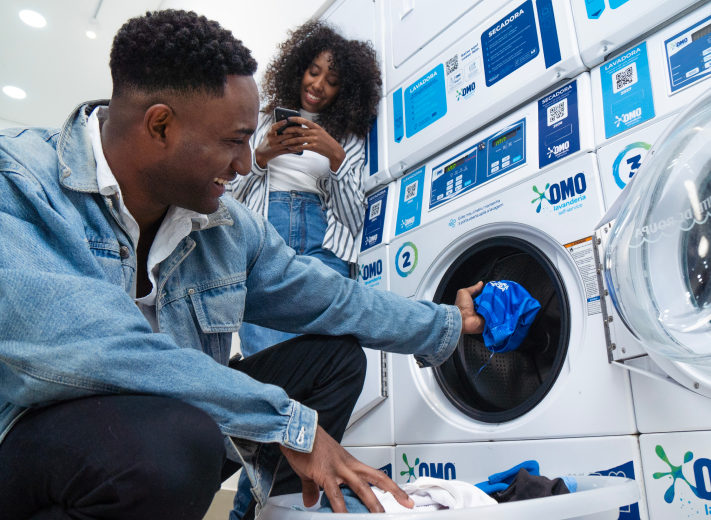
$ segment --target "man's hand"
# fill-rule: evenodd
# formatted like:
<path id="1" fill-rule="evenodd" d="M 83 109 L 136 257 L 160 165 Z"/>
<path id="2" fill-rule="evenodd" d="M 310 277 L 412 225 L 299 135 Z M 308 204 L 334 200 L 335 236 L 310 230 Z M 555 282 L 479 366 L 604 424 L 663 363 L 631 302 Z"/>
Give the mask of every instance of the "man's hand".
<path id="1" fill-rule="evenodd" d="M 385 491 L 391 492 L 398 502 L 408 508 L 414 507 L 414 503 L 403 490 L 398 487 L 387 475 L 360 462 L 352 456 L 318 425 L 312 453 L 302 453 L 280 446 L 282 452 L 291 466 L 302 481 L 302 492 L 304 505 L 308 507 L 315 505 L 319 497 L 319 487 L 323 488 L 330 501 L 334 513 L 347 513 L 344 499 L 339 486 L 344 483 L 354 491 L 372 513 L 383 513 L 384 509 L 370 488 L 370 483 Z"/>
<path id="2" fill-rule="evenodd" d="M 462 318 L 462 329 L 461 334 L 481 334 L 484 329 L 485 321 L 483 317 L 475 311 L 473 298 L 481 292 L 484 286 L 483 282 L 479 281 L 476 285 L 468 288 L 460 289 L 457 293 L 455 304 L 460 310 Z"/>

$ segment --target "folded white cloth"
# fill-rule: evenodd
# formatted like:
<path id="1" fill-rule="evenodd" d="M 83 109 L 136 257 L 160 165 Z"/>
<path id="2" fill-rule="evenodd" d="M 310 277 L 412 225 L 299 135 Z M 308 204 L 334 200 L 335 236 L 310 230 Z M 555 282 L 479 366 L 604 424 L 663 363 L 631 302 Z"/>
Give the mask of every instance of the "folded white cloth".
<path id="1" fill-rule="evenodd" d="M 371 488 L 387 514 L 388 513 L 422 511 L 432 511 L 442 509 L 459 509 L 498 504 L 495 500 L 474 485 L 462 481 L 437 479 L 430 477 L 421 477 L 411 483 L 404 484 L 402 488 L 416 504 L 413 510 L 400 505 L 390 492 L 385 492 L 375 487 Z"/>

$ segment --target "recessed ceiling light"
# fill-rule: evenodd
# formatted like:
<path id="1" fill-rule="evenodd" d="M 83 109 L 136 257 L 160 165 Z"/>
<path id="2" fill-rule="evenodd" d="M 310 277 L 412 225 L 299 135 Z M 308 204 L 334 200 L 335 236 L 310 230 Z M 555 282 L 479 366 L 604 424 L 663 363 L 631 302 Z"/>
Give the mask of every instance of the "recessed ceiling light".
<path id="1" fill-rule="evenodd" d="M 22 89 L 12 86 L 3 86 L 3 92 L 7 95 L 13 98 L 18 99 L 23 99 L 26 97 L 26 93 Z"/>
<path id="2" fill-rule="evenodd" d="M 90 38 L 90 39 L 94 39 L 96 38 L 100 28 L 98 22 L 94 17 L 90 22 L 87 28 L 86 32 L 86 36 Z"/>
<path id="3" fill-rule="evenodd" d="M 20 11 L 19 15 L 22 21 L 31 26 L 37 28 L 41 28 L 46 26 L 46 20 L 43 16 L 36 12 L 29 10 Z"/>

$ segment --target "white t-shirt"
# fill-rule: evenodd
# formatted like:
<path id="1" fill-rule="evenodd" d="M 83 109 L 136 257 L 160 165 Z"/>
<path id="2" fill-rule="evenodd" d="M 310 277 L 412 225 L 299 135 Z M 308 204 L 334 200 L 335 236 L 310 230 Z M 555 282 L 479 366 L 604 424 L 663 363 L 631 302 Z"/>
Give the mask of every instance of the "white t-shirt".
<path id="1" fill-rule="evenodd" d="M 154 332 L 159 332 L 156 316 L 155 303 L 157 292 L 157 282 L 160 270 L 160 263 L 170 255 L 178 245 L 193 229 L 193 221 L 201 229 L 208 224 L 208 216 L 187 209 L 171 206 L 162 222 L 149 252 L 147 264 L 148 275 L 152 288 L 149 294 L 140 298 L 136 298 L 136 275 L 131 291 L 131 295 L 141 311 L 149 322 Z M 136 249 L 138 244 L 140 231 L 137 222 L 125 206 L 120 187 L 107 162 L 103 153 L 98 113 L 107 107 L 97 107 L 89 117 L 87 127 L 92 146 L 97 168 L 97 182 L 100 194 L 116 202 L 118 213 Z"/>
<path id="2" fill-rule="evenodd" d="M 330 175 L 330 162 L 328 158 L 309 150 L 305 150 L 301 156 L 293 154 L 285 154 L 277 157 L 268 162 L 267 166 L 270 176 L 269 192 L 281 191 L 298 191 L 319 194 L 317 184 L 318 178 Z M 301 115 L 312 122 L 317 114 L 311 113 L 301 109 Z"/>

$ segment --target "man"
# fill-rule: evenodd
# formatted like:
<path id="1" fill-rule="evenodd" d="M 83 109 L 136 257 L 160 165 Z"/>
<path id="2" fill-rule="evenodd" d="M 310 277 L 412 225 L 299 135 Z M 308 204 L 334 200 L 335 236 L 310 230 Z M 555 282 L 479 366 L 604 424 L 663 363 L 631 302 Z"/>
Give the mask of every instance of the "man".
<path id="1" fill-rule="evenodd" d="M 252 159 L 248 141 L 257 124 L 258 94 L 253 77 L 257 65 L 244 45 L 216 23 L 183 11 L 161 11 L 128 21 L 116 35 L 111 53 L 113 99 L 80 104 L 60 130 L 15 128 L 0 132 L 0 426 L 0 510 L 4 519 L 113 519 L 202 518 L 222 480 L 242 466 L 252 482 L 253 505 L 247 516 L 266 502 L 282 455 L 286 460 L 276 478 L 274 493 L 302 491 L 306 505 L 315 504 L 321 486 L 337 512 L 346 512 L 339 485 L 349 485 L 372 511 L 383 511 L 367 483 L 392 492 L 403 505 L 413 504 L 387 476 L 356 461 L 338 444 L 363 383 L 365 364 L 360 346 L 416 355 L 423 367 L 439 364 L 451 354 L 461 333 L 481 332 L 483 325 L 471 302 L 481 285 L 459 292 L 456 307 L 417 302 L 363 287 L 309 258 L 295 256 L 265 220 L 224 195 L 224 184 L 249 171 Z M 306 335 L 228 365 L 231 336 L 244 321 Z"/>

